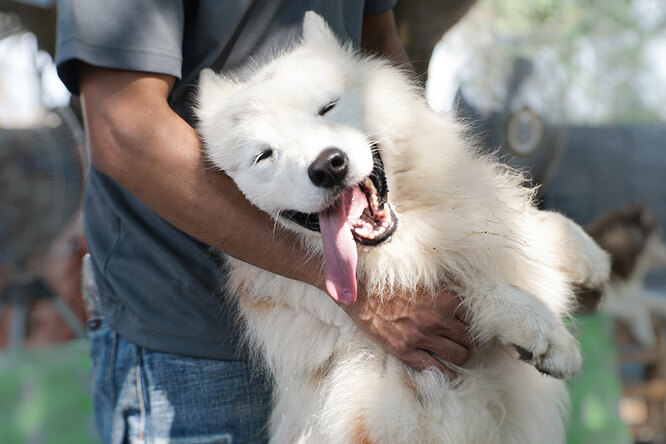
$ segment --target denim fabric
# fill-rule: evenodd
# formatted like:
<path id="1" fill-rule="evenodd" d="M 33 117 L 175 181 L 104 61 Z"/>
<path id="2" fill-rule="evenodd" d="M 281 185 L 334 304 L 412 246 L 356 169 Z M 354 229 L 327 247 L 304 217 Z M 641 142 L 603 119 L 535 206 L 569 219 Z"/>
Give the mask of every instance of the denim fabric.
<path id="1" fill-rule="evenodd" d="M 87 322 L 91 343 L 93 400 L 96 427 L 104 444 L 133 443 L 177 443 L 181 444 L 238 443 L 267 443 L 266 425 L 270 409 L 270 391 L 266 382 L 254 364 L 242 361 L 224 361 L 193 358 L 153 351 L 134 345 L 112 330 L 100 316 Z"/>

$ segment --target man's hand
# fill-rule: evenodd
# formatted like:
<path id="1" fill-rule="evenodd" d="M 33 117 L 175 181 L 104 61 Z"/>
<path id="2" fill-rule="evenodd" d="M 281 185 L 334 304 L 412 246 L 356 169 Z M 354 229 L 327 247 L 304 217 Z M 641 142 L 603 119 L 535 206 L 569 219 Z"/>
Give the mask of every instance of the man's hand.
<path id="1" fill-rule="evenodd" d="M 363 332 L 377 344 L 402 361 L 418 370 L 422 370 L 435 366 L 451 379 L 455 379 L 457 375 L 434 356 L 459 366 L 463 365 L 469 357 L 471 344 L 467 329 L 466 312 L 460 304 L 461 300 L 454 292 L 440 291 L 434 298 L 427 294 L 420 297 L 395 291 L 388 302 L 382 303 L 378 297 L 370 297 L 360 290 L 356 302 L 347 305 L 339 304 Z"/>

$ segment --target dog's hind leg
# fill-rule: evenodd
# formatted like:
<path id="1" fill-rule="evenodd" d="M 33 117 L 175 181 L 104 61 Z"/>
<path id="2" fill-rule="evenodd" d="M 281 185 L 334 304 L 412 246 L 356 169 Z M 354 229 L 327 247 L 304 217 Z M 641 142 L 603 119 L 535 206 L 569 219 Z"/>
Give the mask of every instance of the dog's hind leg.
<path id="1" fill-rule="evenodd" d="M 610 273 L 610 258 L 580 226 L 565 216 L 555 212 L 530 210 L 528 226 L 533 236 L 554 263 L 552 265 L 566 275 L 570 283 L 582 288 L 599 289 L 608 281 Z"/>

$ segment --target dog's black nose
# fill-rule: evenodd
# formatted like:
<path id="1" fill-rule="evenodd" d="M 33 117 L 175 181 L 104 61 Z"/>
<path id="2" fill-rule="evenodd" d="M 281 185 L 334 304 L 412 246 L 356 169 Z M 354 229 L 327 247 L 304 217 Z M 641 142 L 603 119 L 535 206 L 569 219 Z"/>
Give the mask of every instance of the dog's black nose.
<path id="1" fill-rule="evenodd" d="M 345 153 L 339 149 L 334 147 L 329 147 L 322 151 L 318 157 L 312 162 L 308 169 L 308 174 L 314 185 L 318 187 L 329 188 L 339 184 L 343 181 L 348 171 L 348 159 Z"/>

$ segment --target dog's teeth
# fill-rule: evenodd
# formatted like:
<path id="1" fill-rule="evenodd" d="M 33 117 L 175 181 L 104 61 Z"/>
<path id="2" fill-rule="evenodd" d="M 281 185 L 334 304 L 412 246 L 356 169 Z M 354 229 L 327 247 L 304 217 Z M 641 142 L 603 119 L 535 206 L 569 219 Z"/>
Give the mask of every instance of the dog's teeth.
<path id="1" fill-rule="evenodd" d="M 379 201 L 377 196 L 376 194 L 372 194 L 370 198 L 370 204 L 373 211 L 374 212 L 376 212 L 379 205 Z"/>
<path id="2" fill-rule="evenodd" d="M 359 236 L 366 237 L 370 234 L 369 230 L 368 230 L 364 227 L 359 227 L 354 230 Z"/>
<path id="3" fill-rule="evenodd" d="M 372 194 L 376 194 L 378 192 L 377 191 L 372 180 L 368 177 L 366 178 L 365 178 L 363 182 L 363 186 L 367 189 L 368 192 Z"/>

